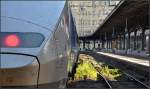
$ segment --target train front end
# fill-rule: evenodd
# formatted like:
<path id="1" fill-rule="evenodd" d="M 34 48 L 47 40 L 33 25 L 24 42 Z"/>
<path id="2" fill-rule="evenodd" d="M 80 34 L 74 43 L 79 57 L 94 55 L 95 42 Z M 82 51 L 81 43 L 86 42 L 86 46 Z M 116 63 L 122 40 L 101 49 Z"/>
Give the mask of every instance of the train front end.
<path id="1" fill-rule="evenodd" d="M 40 63 L 37 56 L 41 50 L 42 45 L 43 46 L 46 39 L 46 34 L 43 32 L 41 31 L 37 30 L 42 28 L 39 28 L 39 27 L 25 21 L 22 21 L 15 18 L 9 17 L 1 17 L 1 27 L 0 40 L 1 46 L 0 44 L 1 49 L 0 54 L 0 87 L 4 88 L 7 87 L 28 87 L 28 86 L 37 88 L 36 87 L 38 86 L 39 73 L 40 69 Z M 47 33 L 47 38 L 48 36 L 48 30 Z"/>
<path id="2" fill-rule="evenodd" d="M 35 57 L 24 55 L 17 54 L 13 54 L 3 53 L 4 54 L 0 54 L 1 56 L 1 60 L 0 77 L 0 85 L 2 88 L 9 87 L 9 88 L 12 87 L 22 87 L 31 86 L 36 87 L 37 85 L 38 77 L 39 65 L 37 59 Z"/>

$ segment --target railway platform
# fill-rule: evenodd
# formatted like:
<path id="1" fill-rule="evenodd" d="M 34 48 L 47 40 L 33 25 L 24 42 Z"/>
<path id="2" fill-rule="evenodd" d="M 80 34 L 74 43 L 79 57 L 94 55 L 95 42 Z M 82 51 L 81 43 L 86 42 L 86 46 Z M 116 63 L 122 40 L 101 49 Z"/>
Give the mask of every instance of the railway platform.
<path id="1" fill-rule="evenodd" d="M 103 62 L 109 65 L 113 66 L 129 73 L 133 75 L 133 76 L 137 76 L 137 77 L 141 78 L 142 81 L 149 81 L 149 77 L 150 75 L 149 70 L 150 72 L 150 67 L 149 63 L 150 64 L 148 59 L 133 58 L 133 57 L 124 56 L 116 54 L 103 52 L 98 51 L 94 51 L 88 52 L 83 51 L 79 53 L 83 53 L 93 56 L 96 60 L 98 62 Z"/>
<path id="2" fill-rule="evenodd" d="M 107 56 L 113 58 L 117 59 L 118 60 L 122 60 L 120 61 L 131 63 L 135 65 L 139 65 L 145 67 L 150 67 L 150 60 L 147 59 L 149 58 L 141 58 L 143 59 L 132 57 L 124 56 L 111 53 L 99 52 L 95 52 L 101 55 Z"/>

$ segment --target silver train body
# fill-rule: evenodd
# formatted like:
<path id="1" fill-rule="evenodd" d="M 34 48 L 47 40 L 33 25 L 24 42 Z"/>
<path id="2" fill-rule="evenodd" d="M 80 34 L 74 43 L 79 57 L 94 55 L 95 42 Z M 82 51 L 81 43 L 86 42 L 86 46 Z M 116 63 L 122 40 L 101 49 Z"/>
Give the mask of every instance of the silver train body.
<path id="1" fill-rule="evenodd" d="M 55 29 L 49 30 L 50 29 L 34 23 L 33 24 L 32 19 L 28 22 L 25 18 L 21 18 L 4 16 L 1 17 L 1 36 L 0 67 L 0 88 L 19 88 L 19 89 L 23 88 L 27 89 L 30 88 L 47 89 L 64 88 L 69 74 L 73 72 L 74 67 L 77 60 L 78 53 L 77 34 L 75 26 L 75 23 L 70 10 L 67 4 L 65 3 L 64 2 L 64 7 L 61 12 L 61 14 L 54 28 Z"/>

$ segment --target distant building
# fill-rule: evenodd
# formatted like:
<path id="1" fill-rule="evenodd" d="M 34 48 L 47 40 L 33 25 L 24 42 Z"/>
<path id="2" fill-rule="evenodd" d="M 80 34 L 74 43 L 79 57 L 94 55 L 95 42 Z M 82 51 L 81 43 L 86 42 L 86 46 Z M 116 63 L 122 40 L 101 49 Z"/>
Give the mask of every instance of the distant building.
<path id="1" fill-rule="evenodd" d="M 73 15 L 75 18 L 77 27 L 77 31 L 79 36 L 85 36 L 90 35 L 94 32 L 95 32 L 96 29 L 103 21 L 112 10 L 119 2 L 119 0 L 102 0 L 98 1 L 96 0 L 92 0 L 90 1 L 69 1 L 69 3 L 73 13 Z"/>

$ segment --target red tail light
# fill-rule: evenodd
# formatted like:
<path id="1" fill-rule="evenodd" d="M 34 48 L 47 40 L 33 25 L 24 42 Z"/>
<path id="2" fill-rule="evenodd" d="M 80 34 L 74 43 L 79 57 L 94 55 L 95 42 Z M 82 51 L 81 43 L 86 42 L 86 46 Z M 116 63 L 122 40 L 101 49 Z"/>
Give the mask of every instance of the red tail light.
<path id="1" fill-rule="evenodd" d="M 20 45 L 20 38 L 15 34 L 9 34 L 11 35 L 7 35 L 5 38 L 5 45 L 9 47 L 16 47 Z"/>
<path id="2" fill-rule="evenodd" d="M 40 47 L 44 40 L 44 36 L 43 35 L 39 33 L 27 32 L 0 32 L 0 47 L 3 48 L 33 48 Z"/>

